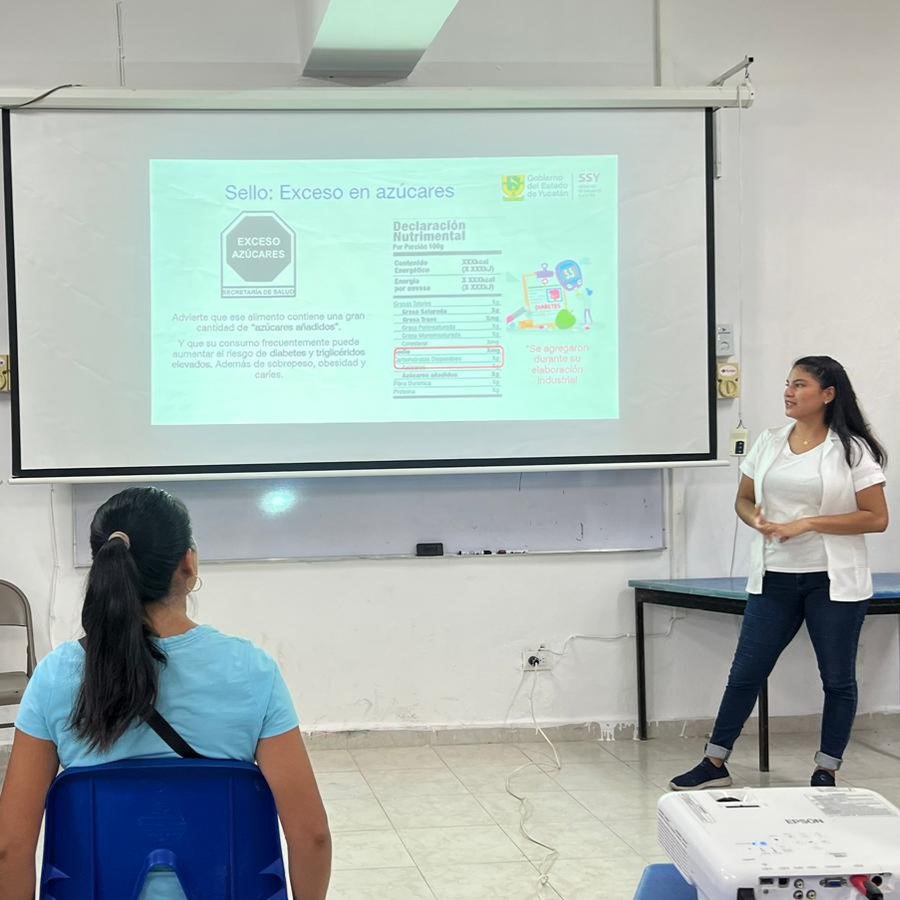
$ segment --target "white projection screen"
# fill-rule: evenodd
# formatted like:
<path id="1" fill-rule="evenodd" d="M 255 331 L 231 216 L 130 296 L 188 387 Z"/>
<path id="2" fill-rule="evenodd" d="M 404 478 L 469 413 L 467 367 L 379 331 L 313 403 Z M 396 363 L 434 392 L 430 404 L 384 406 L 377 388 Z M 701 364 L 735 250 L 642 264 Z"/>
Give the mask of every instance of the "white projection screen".
<path id="1" fill-rule="evenodd" d="M 507 109 L 222 111 L 28 109 L 3 112 L 4 180 L 13 389 L 13 477 L 36 478 L 461 470 L 701 461 L 715 457 L 712 112 L 705 109 L 566 109 Z"/>

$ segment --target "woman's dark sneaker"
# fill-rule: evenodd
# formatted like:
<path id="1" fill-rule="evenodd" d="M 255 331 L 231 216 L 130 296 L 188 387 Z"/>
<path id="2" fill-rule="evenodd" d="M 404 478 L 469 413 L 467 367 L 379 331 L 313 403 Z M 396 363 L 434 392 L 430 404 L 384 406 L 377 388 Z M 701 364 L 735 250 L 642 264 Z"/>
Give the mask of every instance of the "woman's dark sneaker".
<path id="1" fill-rule="evenodd" d="M 709 788 L 728 787 L 733 783 L 728 771 L 724 764 L 719 768 L 705 757 L 699 764 L 689 771 L 672 779 L 669 786 L 671 790 L 676 791 L 698 790 Z"/>
<path id="2" fill-rule="evenodd" d="M 829 771 L 821 769 L 817 769 L 813 774 L 810 781 L 811 786 L 816 787 L 835 787 L 836 785 L 834 774 Z"/>

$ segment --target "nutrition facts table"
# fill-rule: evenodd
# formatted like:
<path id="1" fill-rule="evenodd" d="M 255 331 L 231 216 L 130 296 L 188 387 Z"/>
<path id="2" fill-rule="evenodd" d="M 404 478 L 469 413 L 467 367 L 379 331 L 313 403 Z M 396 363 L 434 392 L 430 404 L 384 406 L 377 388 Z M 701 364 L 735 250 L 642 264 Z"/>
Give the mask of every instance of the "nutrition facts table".
<path id="1" fill-rule="evenodd" d="M 429 250 L 394 253 L 394 399 L 500 397 L 503 350 L 501 343 L 501 293 L 496 290 L 502 250 Z"/>

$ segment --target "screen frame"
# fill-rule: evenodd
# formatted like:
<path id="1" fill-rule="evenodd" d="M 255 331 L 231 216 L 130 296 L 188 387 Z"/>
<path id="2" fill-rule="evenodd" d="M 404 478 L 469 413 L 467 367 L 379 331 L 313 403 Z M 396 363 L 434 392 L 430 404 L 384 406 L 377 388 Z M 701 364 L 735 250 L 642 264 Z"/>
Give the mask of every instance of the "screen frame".
<path id="1" fill-rule="evenodd" d="M 46 481 L 119 480 L 264 477 L 269 476 L 318 476 L 435 474 L 515 471 L 546 471 L 608 468 L 667 467 L 709 463 L 717 459 L 716 370 L 715 341 L 715 108 L 707 105 L 704 110 L 705 197 L 706 203 L 707 353 L 708 451 L 696 453 L 446 459 L 353 460 L 297 463 L 246 463 L 199 465 L 114 467 L 24 468 L 22 462 L 21 431 L 21 403 L 18 378 L 18 345 L 10 108 L 2 108 L 2 157 L 7 275 L 7 298 L 10 345 L 12 479 Z"/>

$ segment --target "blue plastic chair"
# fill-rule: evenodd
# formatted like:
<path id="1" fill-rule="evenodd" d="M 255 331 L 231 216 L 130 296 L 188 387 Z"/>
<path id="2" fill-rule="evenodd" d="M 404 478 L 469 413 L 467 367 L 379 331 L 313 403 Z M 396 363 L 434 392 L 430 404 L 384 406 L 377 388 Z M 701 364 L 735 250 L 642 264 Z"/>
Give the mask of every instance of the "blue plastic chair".
<path id="1" fill-rule="evenodd" d="M 57 777 L 48 793 L 40 900 L 138 900 L 147 874 L 158 867 L 173 869 L 188 900 L 288 900 L 275 803 L 265 779 L 254 764 L 233 761 L 164 759 L 143 759 L 65 770 Z"/>
<path id="2" fill-rule="evenodd" d="M 674 864 L 654 864 L 645 868 L 643 875 L 636 892 L 634 900 L 697 900 L 697 892 L 695 888 L 686 882 Z"/>

